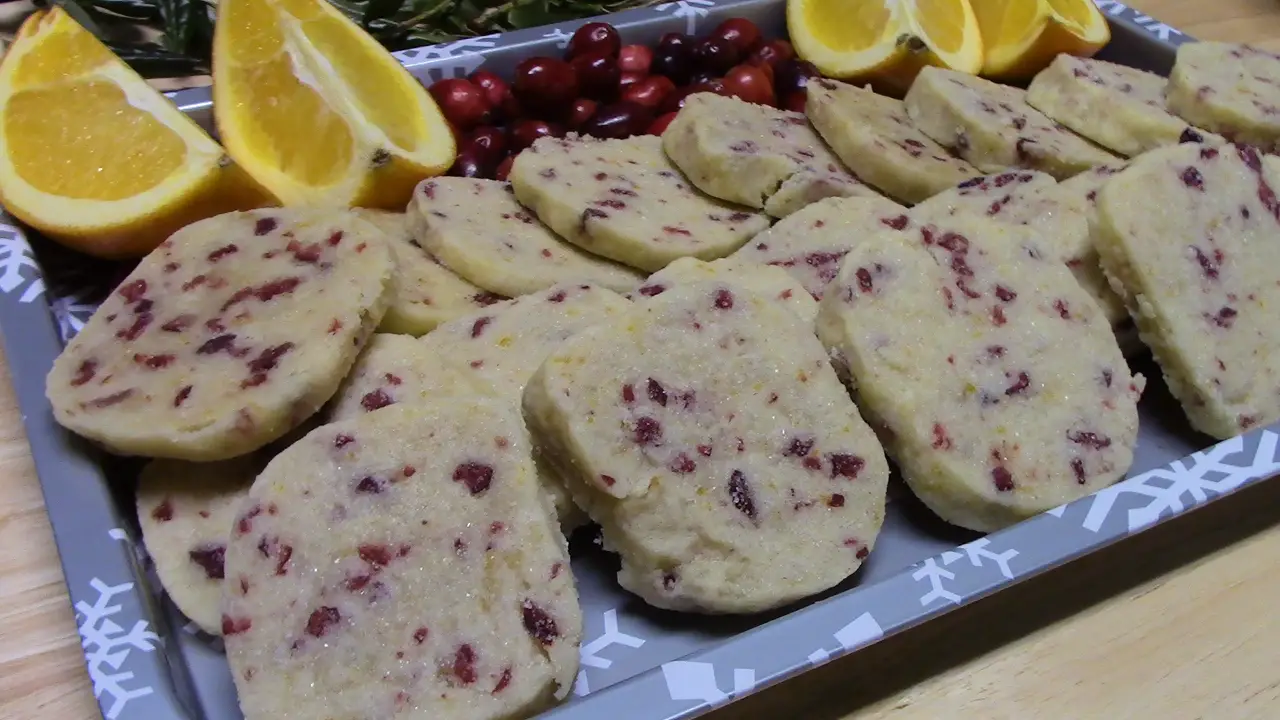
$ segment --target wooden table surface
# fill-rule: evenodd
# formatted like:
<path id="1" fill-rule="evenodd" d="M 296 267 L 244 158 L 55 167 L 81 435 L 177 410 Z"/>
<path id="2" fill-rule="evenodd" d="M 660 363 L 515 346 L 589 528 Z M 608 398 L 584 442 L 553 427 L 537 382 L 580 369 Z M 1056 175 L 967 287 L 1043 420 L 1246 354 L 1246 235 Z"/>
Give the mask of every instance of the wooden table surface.
<path id="1" fill-rule="evenodd" d="M 1061 569 L 1030 581 L 716 712 L 712 720 L 791 717 L 800 719 L 879 718 L 921 719 L 1192 718 L 1280 718 L 1280 573 L 1280 483 L 1270 481 Z M 7 369 L 0 358 L 0 718 L 87 720 L 100 717 L 84 667 L 78 637 Z M 1129 4 L 1195 37 L 1249 42 L 1280 51 L 1280 4 L 1273 0 L 1132 0 Z"/>

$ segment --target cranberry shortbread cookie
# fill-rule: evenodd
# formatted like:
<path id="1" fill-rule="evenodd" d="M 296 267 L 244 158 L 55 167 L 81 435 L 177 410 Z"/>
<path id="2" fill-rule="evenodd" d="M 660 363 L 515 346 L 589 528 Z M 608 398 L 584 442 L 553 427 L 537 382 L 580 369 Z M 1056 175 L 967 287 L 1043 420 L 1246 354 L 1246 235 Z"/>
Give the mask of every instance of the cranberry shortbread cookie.
<path id="1" fill-rule="evenodd" d="M 567 280 L 587 282 L 621 292 L 631 290 L 643 280 L 643 275 L 630 268 L 590 254 L 562 241 L 517 202 L 508 183 L 481 179 L 442 177 L 425 180 L 416 189 L 408 211 L 414 236 L 425 249 L 462 277 L 492 292 L 511 297 L 532 293 Z"/>
<path id="2" fill-rule="evenodd" d="M 898 201 L 913 205 L 981 173 L 971 165 L 957 158 L 914 126 L 902 101 L 875 93 L 871 90 L 831 80 L 815 79 L 807 85 L 806 115 L 815 128 L 845 164 L 862 179 Z"/>
<path id="3" fill-rule="evenodd" d="M 1060 184 L 1048 175 L 1034 171 L 1020 170 L 972 179 L 913 208 L 910 216 L 919 223 L 962 215 L 986 217 L 996 222 L 1029 228 L 1038 235 L 1044 247 L 1066 264 L 1083 288 L 1099 303 L 1108 321 L 1119 330 L 1130 326 L 1128 314 L 1121 300 L 1111 289 L 1101 269 L 1091 233 L 1089 219 L 1092 208 L 1087 196 L 1113 166 L 1098 166 Z"/>
<path id="4" fill-rule="evenodd" d="M 905 226 L 908 220 L 905 208 L 885 198 L 831 198 L 811 205 L 780 221 L 767 231 L 758 235 L 730 257 L 730 261 L 766 264 L 782 269 L 799 281 L 813 298 L 820 299 L 827 284 L 836 277 L 845 253 L 864 236 L 880 229 Z"/>
<path id="5" fill-rule="evenodd" d="M 420 340 L 394 336 L 377 335 L 334 401 L 331 419 L 347 419 L 395 404 L 414 404 L 430 398 L 482 396 L 496 397 L 518 407 L 526 384 L 543 360 L 560 344 L 583 329 L 627 310 L 632 304 L 611 290 L 566 282 L 544 291 L 499 303 L 483 311 L 444 324 Z M 566 534 L 586 521 L 554 470 L 536 452 L 537 476 L 555 508 Z"/>
<path id="6" fill-rule="evenodd" d="M 365 347 L 337 392 L 328 410 L 330 421 L 345 420 L 398 403 L 414 403 L 428 398 L 463 397 L 490 395 L 495 391 L 486 383 L 479 382 L 471 368 L 455 366 L 425 345 L 423 341 L 408 335 L 376 333 Z"/>
<path id="7" fill-rule="evenodd" d="M 1037 74 L 1027 89 L 1026 100 L 1028 104 L 1069 129 L 1122 156 L 1131 157 L 1158 147 L 1186 142 L 1195 142 L 1219 145 L 1224 142 L 1221 137 L 1196 129 L 1167 109 L 1165 98 L 1166 79 L 1152 73 L 1100 60 L 1078 57 L 1062 53 L 1044 70 Z"/>
<path id="8" fill-rule="evenodd" d="M 257 454 L 211 463 L 199 463 L 162 459 L 149 462 L 141 473 L 136 494 L 136 510 L 143 541 L 165 591 L 180 611 L 203 631 L 215 635 L 221 634 L 220 600 L 223 586 L 225 553 L 231 528 L 257 474 L 267 462 Z"/>
<path id="9" fill-rule="evenodd" d="M 560 236 L 585 250 L 649 272 L 660 270 L 676 258 L 690 256 L 709 261 L 728 255 L 770 224 L 767 216 L 711 198 L 692 187 L 662 151 L 662 138 L 647 135 L 615 140 L 598 140 L 586 137 L 542 138 L 517 156 L 509 176 L 517 199 Z"/>
<path id="10" fill-rule="evenodd" d="M 1201 41 L 1179 46 L 1167 89 L 1167 103 L 1170 110 L 1194 125 L 1220 134 L 1233 142 L 1254 145 L 1271 152 L 1280 147 L 1280 56 L 1245 45 Z"/>
<path id="11" fill-rule="evenodd" d="M 529 383 L 524 399 L 526 419 L 549 459 L 558 463 L 577 501 L 602 528 L 605 547 L 621 555 L 620 585 L 657 607 L 700 612 L 749 613 L 773 608 L 830 588 L 854 572 L 872 548 L 884 516 L 888 467 L 880 446 L 844 390 L 814 333 L 771 298 L 729 283 L 713 282 L 677 286 L 614 318 L 586 330 L 554 351 Z"/>
<path id="12" fill-rule="evenodd" d="M 506 298 L 466 281 L 424 249 L 411 232 L 406 214 L 372 210 L 360 210 L 361 214 L 378 226 L 389 236 L 389 248 L 395 265 L 392 300 L 378 328 L 379 332 L 420 336 L 429 332 L 441 323 L 490 305 Z"/>
<path id="13" fill-rule="evenodd" d="M 361 720 L 372 717 L 485 720 L 529 717 L 567 695 L 577 670 L 582 621 L 566 546 L 539 491 L 519 413 L 507 403 L 484 399 L 430 401 L 396 407 L 318 428 L 277 456 L 259 476 L 232 528 L 227 552 L 222 631 L 241 708 L 247 720 Z"/>
<path id="14" fill-rule="evenodd" d="M 763 210 L 775 217 L 784 217 L 822 198 L 877 195 L 839 162 L 801 113 L 789 112 L 711 93 L 692 94 L 662 136 L 662 145 L 668 157 L 698 189 L 720 199 Z"/>
<path id="15" fill-rule="evenodd" d="M 181 229 L 148 255 L 106 300 L 58 358 L 48 377 L 46 392 L 60 424 L 119 453 L 202 461 L 225 459 L 248 453 L 287 433 L 330 398 L 389 304 L 393 269 L 385 233 L 353 212 L 293 209 L 264 209 L 216 216 Z"/>
<path id="16" fill-rule="evenodd" d="M 995 173 L 1013 167 L 1039 170 L 1062 180 L 1094 166 L 1116 161 L 1116 157 L 1063 128 L 1027 104 L 1025 91 L 959 72 L 926 66 L 913 83 L 904 100 L 910 119 L 923 132 L 984 172 Z"/>
<path id="17" fill-rule="evenodd" d="M 1104 268 L 1123 295 L 1144 342 L 1150 346 L 1172 394 L 1179 399 L 1194 428 L 1219 438 L 1229 438 L 1253 427 L 1280 421 L 1280 329 L 1276 323 L 1276 308 L 1280 306 L 1280 200 L 1280 163 L 1248 146 L 1207 147 L 1186 145 L 1157 151 L 1136 160 L 1104 186 L 1098 196 L 1099 247 Z"/>
<path id="18" fill-rule="evenodd" d="M 741 286 L 773 298 L 796 314 L 800 319 L 810 323 L 815 319 L 818 307 L 817 303 L 802 284 L 784 270 L 761 263 L 729 258 L 708 262 L 690 258 L 682 258 L 651 276 L 631 295 L 631 299 L 642 301 L 646 298 L 656 296 L 677 285 L 699 282 L 720 281 Z"/>
<path id="19" fill-rule="evenodd" d="M 820 305 L 818 334 L 848 371 L 863 411 L 876 426 L 913 492 L 945 521 L 977 531 L 993 531 L 1095 491 L 1120 479 L 1131 464 L 1138 426 L 1137 403 L 1144 379 L 1131 375 L 1107 321 L 1064 266 L 1041 247 L 1034 233 L 983 218 L 956 216 L 947 220 L 876 234 L 855 245 Z"/>

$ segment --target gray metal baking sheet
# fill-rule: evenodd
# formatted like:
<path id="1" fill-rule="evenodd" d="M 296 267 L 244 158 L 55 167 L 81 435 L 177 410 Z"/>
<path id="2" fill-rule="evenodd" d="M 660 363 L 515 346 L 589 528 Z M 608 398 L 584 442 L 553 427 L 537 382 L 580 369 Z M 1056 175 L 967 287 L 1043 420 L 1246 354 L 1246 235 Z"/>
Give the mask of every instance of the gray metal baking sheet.
<path id="1" fill-rule="evenodd" d="M 654 610 L 620 589 L 614 580 L 616 561 L 596 547 L 589 533 L 574 538 L 574 565 L 586 621 L 580 671 L 570 702 L 545 715 L 556 720 L 673 720 L 691 718 L 742 695 L 811 668 L 1147 528 L 1280 471 L 1279 424 L 1217 444 L 1191 431 L 1148 360 L 1134 368 L 1153 379 L 1141 404 L 1141 430 L 1134 466 L 1124 482 L 987 537 L 950 527 L 933 518 L 900 484 L 892 484 L 887 520 L 872 556 L 856 575 L 825 595 L 765 616 L 710 618 Z M 129 266 L 88 260 L 26 232 L 7 217 L 0 219 L 0 331 L 62 562 L 95 695 L 107 720 L 240 719 L 220 641 L 197 632 L 164 597 L 138 541 L 130 486 L 138 463 L 106 456 L 56 426 L 44 394 L 44 377 L 64 342 L 78 332 L 103 296 L 125 275 Z M 581 21 L 397 52 L 396 57 L 423 81 L 463 76 L 481 67 L 507 75 L 524 56 L 559 53 Z M 609 17 L 628 42 L 654 43 L 665 31 L 702 32 L 730 16 L 748 16 L 772 37 L 786 34 L 783 0 L 681 0 Z M 1113 40 L 1100 57 L 1167 74 L 1177 44 L 1190 40 L 1177 30 L 1117 2 L 1097 2 L 1112 23 Z M 173 101 L 208 126 L 210 102 L 207 88 L 172 93 Z"/>

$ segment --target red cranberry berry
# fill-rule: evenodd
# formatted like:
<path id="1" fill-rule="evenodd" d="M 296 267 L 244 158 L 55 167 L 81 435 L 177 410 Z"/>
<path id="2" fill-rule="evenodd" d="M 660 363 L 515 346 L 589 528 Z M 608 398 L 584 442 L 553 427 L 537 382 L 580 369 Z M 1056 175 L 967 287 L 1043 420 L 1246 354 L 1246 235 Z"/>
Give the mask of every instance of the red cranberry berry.
<path id="1" fill-rule="evenodd" d="M 752 64 L 763 64 L 775 68 L 780 63 L 794 58 L 795 54 L 792 46 L 787 40 L 777 39 L 764 43 L 751 53 L 747 61 Z"/>
<path id="2" fill-rule="evenodd" d="M 507 181 L 515 158 L 514 156 L 508 156 L 498 165 L 494 175 L 494 180 Z"/>
<path id="3" fill-rule="evenodd" d="M 775 68 L 775 88 L 779 96 L 785 97 L 795 92 L 805 90 L 808 82 L 811 78 L 820 77 L 820 73 L 815 66 L 807 61 L 792 59 L 778 64 Z"/>
<path id="4" fill-rule="evenodd" d="M 429 91 L 447 120 L 461 131 L 465 131 L 488 121 L 489 106 L 484 93 L 479 87 L 464 79 L 446 79 L 431 85 Z"/>
<path id="5" fill-rule="evenodd" d="M 692 52 L 692 58 L 695 66 L 700 70 L 713 73 L 717 75 L 722 75 L 739 62 L 742 55 L 735 46 L 726 40 L 711 37 L 704 39 L 695 45 Z"/>
<path id="6" fill-rule="evenodd" d="M 693 69 L 692 50 L 691 45 L 681 41 L 667 45 L 661 45 L 655 50 L 650 68 L 652 74 L 666 76 L 678 85 L 687 83 Z"/>
<path id="7" fill-rule="evenodd" d="M 563 111 L 578 95 L 578 77 L 573 65 L 561 60 L 545 57 L 535 57 L 524 60 L 516 67 L 513 89 L 514 96 L 524 108 L 542 115 L 555 115 Z"/>
<path id="8" fill-rule="evenodd" d="M 608 101 L 617 96 L 621 73 L 616 59 L 612 56 L 600 54 L 586 54 L 576 56 L 572 61 L 578 80 L 581 95 L 592 99 Z"/>
<path id="9" fill-rule="evenodd" d="M 769 79 L 764 70 L 759 67 L 744 64 L 733 67 L 725 77 L 723 83 L 726 92 L 747 102 L 759 104 L 774 104 L 774 91 Z"/>
<path id="10" fill-rule="evenodd" d="M 495 73 L 484 70 L 478 70 L 470 75 L 468 79 L 483 92 L 488 106 L 492 109 L 500 109 L 505 110 L 510 94 L 510 87 L 507 82 Z"/>
<path id="11" fill-rule="evenodd" d="M 508 140 L 509 152 L 514 155 L 533 144 L 538 138 L 546 136 L 563 137 L 565 132 L 561 126 L 541 120 L 525 119 L 513 123 L 508 130 Z"/>
<path id="12" fill-rule="evenodd" d="M 447 174 L 454 176 L 468 178 L 486 178 L 489 174 L 490 165 L 485 162 L 483 156 L 472 149 L 468 149 L 457 154 L 455 161 Z"/>
<path id="13" fill-rule="evenodd" d="M 625 73 L 645 74 L 649 73 L 654 54 L 650 48 L 644 45 L 628 45 L 621 48 L 618 60 L 619 69 Z"/>
<path id="14" fill-rule="evenodd" d="M 625 100 L 599 108 L 592 119 L 583 126 L 583 132 L 594 137 L 606 139 L 615 139 L 629 137 L 643 132 L 652 121 L 653 113 L 649 107 Z"/>
<path id="15" fill-rule="evenodd" d="M 622 97 L 623 100 L 633 102 L 651 109 L 657 109 L 670 94 L 676 90 L 675 85 L 669 78 L 659 75 L 652 75 L 640 81 L 629 87 Z"/>
<path id="16" fill-rule="evenodd" d="M 678 112 L 667 112 L 654 120 L 649 126 L 646 131 L 647 134 L 661 136 L 670 124 L 675 118 Z"/>
<path id="17" fill-rule="evenodd" d="M 572 59 L 587 54 L 600 54 L 617 58 L 621 47 L 621 39 L 615 28 L 607 23 L 597 22 L 589 22 L 578 28 L 569 41 L 566 52 L 566 59 Z"/>
<path id="18" fill-rule="evenodd" d="M 579 98 L 572 103 L 567 119 L 568 128 L 573 131 L 577 131 L 588 121 L 593 117 L 599 105 L 596 101 L 586 98 Z"/>
<path id="19" fill-rule="evenodd" d="M 761 39 L 760 29 L 752 22 L 744 18 L 736 17 L 727 19 L 721 23 L 710 33 L 709 37 L 726 41 L 737 49 L 740 54 L 744 54 L 750 51 Z"/>
<path id="20" fill-rule="evenodd" d="M 491 126 L 485 126 L 474 129 L 468 136 L 463 146 L 465 152 L 472 152 L 487 167 L 495 166 L 504 156 L 507 142 L 505 133 L 501 129 Z"/>

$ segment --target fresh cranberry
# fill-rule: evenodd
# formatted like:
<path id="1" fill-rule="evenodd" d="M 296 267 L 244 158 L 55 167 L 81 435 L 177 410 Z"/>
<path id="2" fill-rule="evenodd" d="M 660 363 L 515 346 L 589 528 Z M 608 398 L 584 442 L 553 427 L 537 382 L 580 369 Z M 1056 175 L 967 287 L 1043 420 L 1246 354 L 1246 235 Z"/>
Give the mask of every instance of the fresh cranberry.
<path id="1" fill-rule="evenodd" d="M 659 110 L 661 113 L 672 113 L 677 112 L 682 109 L 687 99 L 694 91 L 694 85 L 678 88 L 667 96 Z"/>
<path id="2" fill-rule="evenodd" d="M 654 53 L 650 68 L 650 73 L 668 77 L 678 85 L 687 83 L 693 70 L 692 47 L 684 42 L 668 45 L 660 45 Z"/>
<path id="3" fill-rule="evenodd" d="M 619 53 L 618 64 L 621 72 L 628 73 L 648 74 L 654 55 L 653 51 L 645 45 L 628 45 L 621 48 Z"/>
<path id="4" fill-rule="evenodd" d="M 691 47 L 696 41 L 692 36 L 683 33 L 675 32 L 669 32 L 661 36 L 657 46 L 659 49 L 672 47 L 683 46 Z"/>
<path id="5" fill-rule="evenodd" d="M 669 94 L 675 91 L 675 85 L 669 78 L 658 75 L 652 75 L 630 86 L 621 98 L 625 101 L 630 101 L 652 109 L 658 108 Z"/>
<path id="6" fill-rule="evenodd" d="M 616 98 L 621 74 L 617 61 L 613 56 L 598 54 L 585 54 L 574 57 L 572 64 L 577 75 L 580 91 L 584 97 L 606 101 Z"/>
<path id="7" fill-rule="evenodd" d="M 628 88 L 646 78 L 646 75 L 637 73 L 627 73 L 623 72 L 620 79 L 618 88 L 620 93 L 625 93 Z"/>
<path id="8" fill-rule="evenodd" d="M 582 129 L 584 133 L 598 138 L 613 139 L 629 137 L 643 132 L 652 121 L 653 115 L 651 108 L 626 100 L 599 108 L 595 115 Z"/>
<path id="9" fill-rule="evenodd" d="M 661 136 L 676 116 L 678 112 L 667 112 L 654 120 L 649 126 L 646 131 L 647 134 Z"/>
<path id="10" fill-rule="evenodd" d="M 758 67 L 744 64 L 736 66 L 727 73 L 723 81 L 723 85 L 727 93 L 748 102 L 759 104 L 772 104 L 774 100 L 774 93 L 772 85 L 764 70 Z"/>
<path id="11" fill-rule="evenodd" d="M 698 72 L 692 73 L 689 78 L 688 85 L 697 85 L 722 79 L 720 74 L 707 71 Z"/>
<path id="12" fill-rule="evenodd" d="M 540 120 L 526 119 L 513 123 L 508 130 L 508 140 L 509 152 L 514 155 L 533 144 L 538 138 L 546 136 L 562 137 L 565 133 L 562 127 L 555 124 Z"/>
<path id="13" fill-rule="evenodd" d="M 577 131 L 588 121 L 593 117 L 599 105 L 596 101 L 586 98 L 579 98 L 572 103 L 567 119 L 567 124 L 570 130 Z"/>
<path id="14" fill-rule="evenodd" d="M 795 92 L 805 90 L 808 82 L 812 78 L 821 76 L 814 64 L 801 60 L 793 59 L 779 63 L 775 68 L 775 88 L 779 96 L 786 97 Z"/>
<path id="15" fill-rule="evenodd" d="M 726 41 L 731 45 L 741 54 L 748 52 L 761 38 L 760 29 L 752 22 L 744 18 L 737 17 L 727 19 L 721 23 L 710 33 L 709 37 Z"/>
<path id="16" fill-rule="evenodd" d="M 507 142 L 505 134 L 501 129 L 490 126 L 475 128 L 468 136 L 463 147 L 463 151 L 473 153 L 487 167 L 495 166 L 504 156 Z"/>
<path id="17" fill-rule="evenodd" d="M 597 22 L 590 22 L 583 25 L 576 30 L 568 44 L 565 58 L 570 59 L 589 54 L 600 54 L 617 58 L 621 47 L 621 39 L 615 28 L 607 23 Z"/>
<path id="18" fill-rule="evenodd" d="M 467 178 L 484 178 L 488 176 L 489 166 L 475 150 L 469 149 L 458 154 L 453 165 L 448 172 L 448 175 Z"/>
<path id="19" fill-rule="evenodd" d="M 795 55 L 793 47 L 787 40 L 777 39 L 764 43 L 751 53 L 748 59 L 748 63 L 768 65 L 773 69 L 782 62 L 793 59 Z"/>
<path id="20" fill-rule="evenodd" d="M 488 121 L 489 106 L 484 92 L 477 86 L 465 79 L 446 79 L 431 85 L 429 90 L 447 120 L 461 131 L 466 131 L 477 125 Z"/>
<path id="21" fill-rule="evenodd" d="M 494 175 L 495 180 L 503 181 L 507 181 L 515 158 L 514 156 L 508 156 L 498 165 Z"/>
<path id="22" fill-rule="evenodd" d="M 807 91 L 798 91 L 786 95 L 781 104 L 782 109 L 794 112 L 804 112 L 807 100 Z"/>
<path id="23" fill-rule="evenodd" d="M 722 75 L 739 62 L 742 54 L 736 47 L 726 40 L 710 37 L 702 40 L 693 47 L 692 58 L 696 67 L 701 70 Z"/>
<path id="24" fill-rule="evenodd" d="M 484 95 L 489 107 L 493 109 L 503 109 L 511 93 L 509 84 L 495 73 L 484 70 L 479 70 L 469 75 L 470 82 L 480 89 Z"/>
<path id="25" fill-rule="evenodd" d="M 513 94 L 523 107 L 540 114 L 551 115 L 561 112 L 578 96 L 578 78 L 574 66 L 564 61 L 547 57 L 534 57 L 522 61 L 516 68 L 514 79 Z"/>

